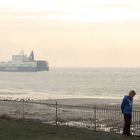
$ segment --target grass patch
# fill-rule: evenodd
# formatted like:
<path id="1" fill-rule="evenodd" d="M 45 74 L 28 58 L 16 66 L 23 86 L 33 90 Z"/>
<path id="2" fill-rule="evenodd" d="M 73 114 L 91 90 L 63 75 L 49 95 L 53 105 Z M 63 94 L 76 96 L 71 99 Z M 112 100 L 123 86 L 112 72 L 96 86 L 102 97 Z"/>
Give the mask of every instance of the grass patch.
<path id="1" fill-rule="evenodd" d="M 2 114 L 1 116 L 0 114 L 0 119 L 10 119 L 10 116 L 6 115 L 7 114 Z"/>
<path id="2" fill-rule="evenodd" d="M 92 131 L 88 131 L 84 129 L 71 128 L 64 126 L 55 126 L 47 124 L 42 124 L 38 122 L 25 121 L 21 120 L 8 119 L 4 118 L 0 118 L 0 140 L 119 140 L 123 140 L 126 138 L 120 135 L 107 133 L 96 132 Z M 134 136 L 133 140 L 139 140 L 139 138 L 135 137 Z M 129 139 L 128 137 L 127 139 Z"/>

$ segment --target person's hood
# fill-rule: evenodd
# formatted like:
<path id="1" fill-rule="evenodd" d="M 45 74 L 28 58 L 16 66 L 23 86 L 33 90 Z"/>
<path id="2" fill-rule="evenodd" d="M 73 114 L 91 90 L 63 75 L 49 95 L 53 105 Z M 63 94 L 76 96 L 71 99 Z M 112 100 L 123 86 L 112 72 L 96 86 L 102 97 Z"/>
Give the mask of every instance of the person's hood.
<path id="1" fill-rule="evenodd" d="M 126 96 L 125 94 L 124 99 L 129 99 L 131 102 L 133 99 L 133 98 L 127 95 Z"/>

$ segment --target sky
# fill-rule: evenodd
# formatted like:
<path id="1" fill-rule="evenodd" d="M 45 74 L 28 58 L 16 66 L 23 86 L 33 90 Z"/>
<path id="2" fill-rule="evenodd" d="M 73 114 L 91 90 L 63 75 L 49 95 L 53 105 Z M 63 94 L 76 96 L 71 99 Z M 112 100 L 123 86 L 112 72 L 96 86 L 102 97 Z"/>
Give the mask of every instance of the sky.
<path id="1" fill-rule="evenodd" d="M 48 61 L 51 67 L 140 67 L 140 38 L 140 0 L 23 0 L 0 0 L 0 61 L 6 61 L 10 60 L 12 54 L 17 54 L 22 50 L 29 55 L 31 50 L 34 50 L 37 59 L 42 59 Z"/>

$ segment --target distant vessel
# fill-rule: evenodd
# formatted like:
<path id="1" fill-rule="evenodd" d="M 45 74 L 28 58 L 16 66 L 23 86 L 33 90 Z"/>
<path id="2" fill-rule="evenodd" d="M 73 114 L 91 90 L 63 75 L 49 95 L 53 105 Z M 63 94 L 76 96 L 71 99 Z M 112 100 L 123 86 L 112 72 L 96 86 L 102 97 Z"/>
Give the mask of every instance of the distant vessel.
<path id="1" fill-rule="evenodd" d="M 27 55 L 25 55 L 23 51 L 18 55 L 12 55 L 12 61 L 4 62 L 0 62 L 0 71 L 16 72 L 30 72 L 45 71 L 49 71 L 49 67 L 48 62 L 47 62 L 43 60 L 35 60 L 34 58 L 34 54 L 33 50 L 28 58 Z"/>

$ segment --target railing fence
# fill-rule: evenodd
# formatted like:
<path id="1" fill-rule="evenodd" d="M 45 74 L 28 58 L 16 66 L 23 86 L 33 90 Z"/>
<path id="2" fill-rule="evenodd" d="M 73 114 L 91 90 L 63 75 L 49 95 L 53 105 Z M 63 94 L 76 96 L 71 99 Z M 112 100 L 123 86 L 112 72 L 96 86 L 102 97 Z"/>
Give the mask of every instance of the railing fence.
<path id="1" fill-rule="evenodd" d="M 109 107 L 94 106 L 92 107 L 81 106 L 69 105 L 58 104 L 57 102 L 53 103 L 49 102 L 49 103 L 33 101 L 24 101 L 26 100 L 17 101 L 1 100 L 0 103 L 0 115 L 3 116 L 9 116 L 13 118 L 24 119 L 30 119 L 43 122 L 44 123 L 49 123 L 57 125 L 64 125 L 76 127 L 89 129 L 90 130 L 108 132 L 118 133 L 122 133 L 124 121 L 123 123 L 123 116 L 119 108 Z M 138 110 L 134 110 L 133 112 L 133 116 L 131 130 L 133 135 L 140 135 L 140 111 Z"/>

